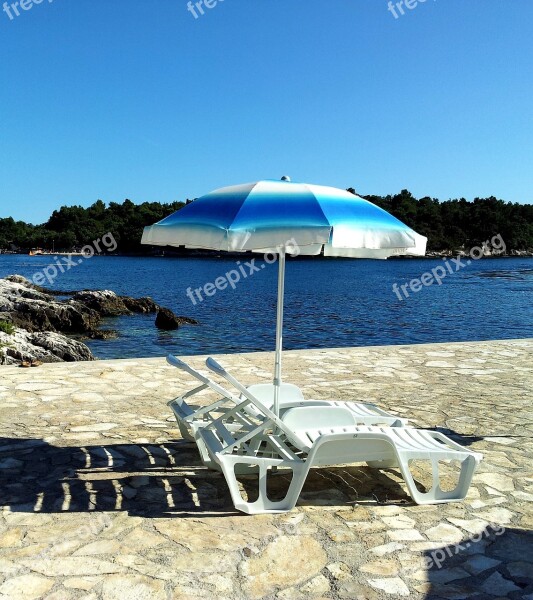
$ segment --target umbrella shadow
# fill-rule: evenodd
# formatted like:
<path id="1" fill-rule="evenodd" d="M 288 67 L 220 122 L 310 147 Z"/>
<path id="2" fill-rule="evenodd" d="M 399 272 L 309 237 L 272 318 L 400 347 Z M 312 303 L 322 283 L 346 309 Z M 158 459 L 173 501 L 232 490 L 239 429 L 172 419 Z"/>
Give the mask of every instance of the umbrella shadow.
<path id="1" fill-rule="evenodd" d="M 435 431 L 443 434 L 450 438 L 461 445 L 466 447 L 471 445 L 477 442 L 481 442 L 485 438 L 481 436 L 461 434 L 451 429 L 443 427 L 431 427 L 429 428 L 425 428 L 429 431 Z"/>
<path id="2" fill-rule="evenodd" d="M 529 598 L 533 591 L 533 570 L 531 560 L 533 553 L 533 532 L 516 528 L 508 528 L 490 523 L 486 528 L 470 538 L 464 539 L 460 543 L 429 550 L 424 553 L 427 580 L 429 585 L 425 597 L 429 600 L 435 600 L 443 598 L 454 598 L 484 597 L 503 597 L 512 599 Z"/>
<path id="3" fill-rule="evenodd" d="M 74 512 L 122 511 L 129 514 L 153 518 L 177 516 L 223 516 L 236 513 L 223 474 L 208 469 L 201 463 L 195 444 L 180 440 L 157 444 L 120 444 L 59 447 L 38 439 L 0 438 L 0 507 L 8 507 L 15 512 L 61 513 Z M 379 471 L 365 467 L 342 467 L 311 469 L 299 500 L 298 505 L 312 505 L 345 506 L 357 503 L 411 503 L 396 471 Z M 270 479 L 269 492 L 273 498 L 282 497 L 288 484 L 287 474 L 281 471 Z M 253 496 L 256 491 L 253 475 L 240 478 L 243 496 Z"/>

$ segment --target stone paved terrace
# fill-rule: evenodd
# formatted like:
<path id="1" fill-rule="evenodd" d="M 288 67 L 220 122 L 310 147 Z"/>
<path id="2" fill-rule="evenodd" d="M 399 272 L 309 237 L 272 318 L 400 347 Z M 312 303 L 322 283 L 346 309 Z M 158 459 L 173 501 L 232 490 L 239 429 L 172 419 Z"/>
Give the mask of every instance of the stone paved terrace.
<path id="1" fill-rule="evenodd" d="M 533 598 L 533 444 L 532 373 L 533 340 L 335 349 L 285 353 L 285 379 L 301 386 L 308 397 L 373 402 L 400 415 L 410 417 L 417 426 L 452 431 L 455 440 L 485 454 L 466 502 L 436 506 L 413 505 L 396 470 L 378 471 L 358 466 L 319 469 L 311 473 L 296 509 L 288 515 L 246 516 L 233 511 L 223 477 L 202 467 L 194 446 L 181 440 L 165 402 L 194 383 L 159 359 L 109 361 L 50 365 L 29 369 L 0 367 L 0 599 L 95 600 L 151 600 L 211 598 L 240 599 L 276 598 L 282 600 L 316 598 L 368 599 L 389 598 Z M 223 356 L 219 359 L 244 382 L 269 381 L 273 355 L 259 353 Z M 189 361 L 201 368 L 202 356 Z"/>

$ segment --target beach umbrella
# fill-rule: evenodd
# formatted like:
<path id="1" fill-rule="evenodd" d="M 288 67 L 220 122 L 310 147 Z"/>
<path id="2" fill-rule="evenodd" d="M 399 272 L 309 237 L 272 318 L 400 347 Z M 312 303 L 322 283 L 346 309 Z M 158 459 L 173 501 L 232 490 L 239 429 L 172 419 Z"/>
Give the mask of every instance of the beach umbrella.
<path id="1" fill-rule="evenodd" d="M 286 254 L 382 259 L 400 255 L 424 255 L 427 240 L 381 208 L 348 191 L 331 187 L 293 182 L 286 175 L 281 181 L 269 180 L 221 188 L 199 198 L 157 223 L 144 229 L 142 243 L 147 245 L 170 246 L 232 252 L 276 253 L 279 257 L 278 292 L 274 381 L 274 412 L 279 415 L 279 388 L 281 384 L 281 372 L 285 263 Z"/>

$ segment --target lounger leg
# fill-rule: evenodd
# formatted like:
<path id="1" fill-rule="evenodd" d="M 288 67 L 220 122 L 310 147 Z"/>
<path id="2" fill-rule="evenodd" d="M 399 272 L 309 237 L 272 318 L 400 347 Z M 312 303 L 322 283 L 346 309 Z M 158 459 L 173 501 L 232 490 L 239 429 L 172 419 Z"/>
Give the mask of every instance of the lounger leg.
<path id="1" fill-rule="evenodd" d="M 203 441 L 199 438 L 195 441 L 197 441 L 197 445 L 198 449 L 202 462 L 207 468 L 212 470 L 221 471 L 220 465 L 216 462 L 212 460 Z"/>
<path id="2" fill-rule="evenodd" d="M 402 475 L 407 485 L 410 494 L 414 501 L 419 505 L 430 504 L 435 504 L 463 500 L 466 496 L 477 464 L 474 456 L 467 456 L 461 463 L 461 467 L 458 484 L 453 490 L 445 492 L 440 488 L 440 476 L 438 460 L 433 458 L 429 459 L 420 457 L 423 460 L 430 460 L 432 468 L 433 484 L 430 490 L 426 492 L 420 492 L 417 488 L 409 468 L 407 459 L 400 459 L 399 464 Z"/>
<path id="3" fill-rule="evenodd" d="M 195 424 L 192 425 L 192 430 L 194 434 L 193 440 L 196 442 L 199 454 L 203 464 L 208 468 L 220 472 L 221 468 L 219 464 L 215 461 L 213 459 L 209 453 L 205 443 L 201 436 L 198 432 L 199 427 Z"/>
<path id="4" fill-rule="evenodd" d="M 269 461 L 259 465 L 258 496 L 256 502 L 245 502 L 241 494 L 235 472 L 236 465 L 245 463 L 240 456 L 219 456 L 223 472 L 226 479 L 235 508 L 247 514 L 280 513 L 292 510 L 296 503 L 307 476 L 308 468 L 305 463 L 284 463 L 280 461 Z M 286 495 L 282 501 L 271 501 L 267 494 L 267 486 L 268 468 L 274 466 L 289 466 L 294 473 Z"/>
<path id="5" fill-rule="evenodd" d="M 188 428 L 177 418 L 176 419 L 180 432 L 181 435 L 183 439 L 189 442 L 194 442 L 195 440 L 193 436 L 190 432 Z"/>

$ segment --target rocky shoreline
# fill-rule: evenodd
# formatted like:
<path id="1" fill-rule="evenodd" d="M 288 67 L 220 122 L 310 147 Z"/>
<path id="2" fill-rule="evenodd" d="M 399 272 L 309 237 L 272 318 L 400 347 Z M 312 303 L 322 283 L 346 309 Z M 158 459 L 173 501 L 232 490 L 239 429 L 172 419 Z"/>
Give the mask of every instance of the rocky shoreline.
<path id="1" fill-rule="evenodd" d="M 195 320 L 174 315 L 169 309 L 160 306 L 148 297 L 138 299 L 127 296 L 119 296 L 110 290 L 96 291 L 89 290 L 66 292 L 47 290 L 35 285 L 22 276 L 13 275 L 0 280 L 0 364 L 15 364 L 36 361 L 52 363 L 95 360 L 94 355 L 82 339 L 105 339 L 119 335 L 115 330 L 101 328 L 103 318 L 137 314 L 156 314 L 155 324 L 158 328 L 170 330 L 178 328 L 184 324 L 198 324 Z"/>
<path id="2" fill-rule="evenodd" d="M 489 258 L 506 258 L 529 257 L 533 257 L 533 249 L 525 250 L 511 250 L 507 252 L 492 252 L 486 248 L 484 252 L 484 257 Z M 435 251 L 427 251 L 424 257 L 416 257 L 419 258 L 446 258 L 458 256 L 467 256 L 468 252 L 463 249 L 457 250 Z"/>

